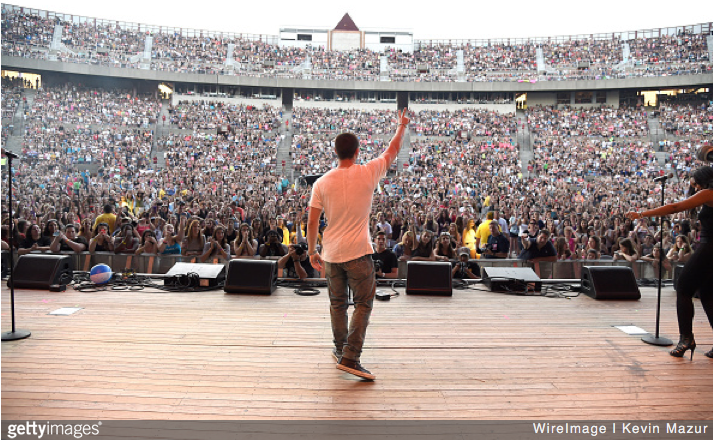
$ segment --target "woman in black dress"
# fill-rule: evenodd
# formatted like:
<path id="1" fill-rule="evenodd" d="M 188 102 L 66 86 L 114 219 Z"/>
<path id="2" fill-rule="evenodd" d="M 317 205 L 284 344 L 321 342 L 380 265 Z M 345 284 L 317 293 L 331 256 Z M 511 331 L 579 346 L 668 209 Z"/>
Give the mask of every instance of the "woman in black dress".
<path id="1" fill-rule="evenodd" d="M 703 166 L 693 172 L 690 181 L 690 197 L 681 202 L 674 203 L 640 213 L 631 212 L 626 215 L 633 220 L 645 217 L 666 215 L 691 210 L 701 206 L 698 217 L 702 227 L 701 234 L 701 245 L 689 259 L 681 272 L 677 286 L 677 311 L 680 336 L 679 342 L 676 348 L 670 351 L 671 356 L 682 357 L 687 350 L 691 350 L 690 359 L 693 355 L 696 345 L 692 330 L 692 321 L 694 314 L 694 309 L 692 298 L 698 290 L 700 299 L 711 326 L 712 324 L 712 215 L 713 211 L 712 172 L 712 166 Z M 712 349 L 705 355 L 712 359 Z"/>

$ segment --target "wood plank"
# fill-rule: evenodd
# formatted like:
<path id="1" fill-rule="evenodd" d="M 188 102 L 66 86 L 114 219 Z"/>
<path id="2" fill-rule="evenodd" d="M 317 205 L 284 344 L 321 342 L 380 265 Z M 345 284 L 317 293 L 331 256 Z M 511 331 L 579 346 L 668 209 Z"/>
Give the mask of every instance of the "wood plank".
<path id="1" fill-rule="evenodd" d="M 335 369 L 330 353 L 332 336 L 325 288 L 316 297 L 300 297 L 282 287 L 271 296 L 227 295 L 220 291 L 193 293 L 149 291 L 60 292 L 17 290 L 16 303 L 17 327 L 32 330 L 31 338 L 2 344 L 2 410 L 4 419 L 188 419 L 193 420 L 480 419 L 712 419 L 712 361 L 703 355 L 712 345 L 712 332 L 697 300 L 694 329 L 698 345 L 693 361 L 668 356 L 668 348 L 649 346 L 611 326 L 629 323 L 653 331 L 656 289 L 643 288 L 641 301 L 596 301 L 584 296 L 571 299 L 511 296 L 487 291 L 480 286 L 466 291 L 455 291 L 453 297 L 400 296 L 387 303 L 376 302 L 363 355 L 364 365 L 378 375 L 377 382 L 365 382 Z M 677 325 L 673 291 L 663 290 L 661 334 L 676 340 Z M 68 317 L 49 316 L 50 310 L 75 305 L 84 309 Z M 7 324 L 9 301 L 3 296 L 2 313 Z"/>

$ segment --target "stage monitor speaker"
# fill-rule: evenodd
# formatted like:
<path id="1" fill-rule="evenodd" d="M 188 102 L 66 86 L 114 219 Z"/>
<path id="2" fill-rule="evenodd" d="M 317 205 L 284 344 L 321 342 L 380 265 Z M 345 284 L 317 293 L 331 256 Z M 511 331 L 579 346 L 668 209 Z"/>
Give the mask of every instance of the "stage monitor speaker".
<path id="1" fill-rule="evenodd" d="M 407 271 L 406 294 L 411 295 L 429 295 L 452 296 L 453 292 L 452 285 L 452 267 L 450 263 L 442 262 L 410 261 L 407 264 Z"/>
<path id="2" fill-rule="evenodd" d="M 585 266 L 582 268 L 581 283 L 581 292 L 597 300 L 639 300 L 641 296 L 633 271 L 630 267 L 622 266 Z"/>
<path id="3" fill-rule="evenodd" d="M 483 282 L 492 292 L 505 292 L 526 295 L 528 294 L 527 284 L 533 284 L 533 291 L 540 292 L 542 285 L 541 279 L 538 276 L 530 267 L 481 267 L 481 274 Z"/>
<path id="4" fill-rule="evenodd" d="M 70 255 L 25 254 L 19 257 L 13 272 L 14 279 L 12 281 L 14 288 L 25 289 L 38 289 L 49 290 L 51 285 L 65 285 L 70 283 L 73 279 L 74 262 Z"/>
<path id="5" fill-rule="evenodd" d="M 228 293 L 263 294 L 268 295 L 272 294 L 277 288 L 277 261 L 270 260 L 234 259 L 229 263 L 226 281 L 224 291 Z"/>
<path id="6" fill-rule="evenodd" d="M 225 280 L 225 268 L 224 264 L 192 263 L 178 262 L 166 273 L 166 277 L 164 281 L 165 285 L 169 285 L 175 287 L 185 286 L 186 287 L 215 287 Z M 192 273 L 197 274 L 199 279 L 199 286 L 188 286 L 187 282 L 183 282 L 176 276 L 186 276 Z"/>

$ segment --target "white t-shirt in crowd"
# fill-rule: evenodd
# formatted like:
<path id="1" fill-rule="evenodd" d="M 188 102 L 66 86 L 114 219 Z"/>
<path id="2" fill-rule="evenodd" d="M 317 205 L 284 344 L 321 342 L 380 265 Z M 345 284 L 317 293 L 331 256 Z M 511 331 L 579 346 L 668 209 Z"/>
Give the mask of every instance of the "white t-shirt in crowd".
<path id="1" fill-rule="evenodd" d="M 310 203 L 310 209 L 324 210 L 328 225 L 323 234 L 323 249 L 321 255 L 324 261 L 332 263 L 340 263 L 351 261 L 373 252 L 369 230 L 369 218 L 372 208 L 373 195 L 381 178 L 385 177 L 390 163 L 388 156 L 385 153 L 363 165 L 356 164 L 346 168 L 335 168 L 325 174 L 314 183 Z"/>

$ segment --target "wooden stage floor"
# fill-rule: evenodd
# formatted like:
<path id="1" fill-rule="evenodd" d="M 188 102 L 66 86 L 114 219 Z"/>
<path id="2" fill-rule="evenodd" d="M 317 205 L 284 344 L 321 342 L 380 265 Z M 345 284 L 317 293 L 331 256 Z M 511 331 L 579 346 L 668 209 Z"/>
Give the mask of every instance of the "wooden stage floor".
<path id="1" fill-rule="evenodd" d="M 297 296 L 291 288 L 281 288 L 271 296 L 229 295 L 219 291 L 196 293 L 169 293 L 161 291 L 109 291 L 90 293 L 16 290 L 17 328 L 33 332 L 29 339 L 2 343 L 2 418 L 30 420 L 89 419 L 210 419 L 391 419 L 710 420 L 712 416 L 712 360 L 703 355 L 712 347 L 712 331 L 697 299 L 694 330 L 698 345 L 693 360 L 669 357 L 667 348 L 648 345 L 612 326 L 632 324 L 654 333 L 657 289 L 643 287 L 641 301 L 597 301 L 582 295 L 576 298 L 524 297 L 491 292 L 480 284 L 469 290 L 455 290 L 452 298 L 401 295 L 388 302 L 376 301 L 362 363 L 378 376 L 375 382 L 362 381 L 336 369 L 331 354 L 331 334 L 326 288 L 318 296 Z M 678 339 L 673 288 L 663 288 L 661 336 Z M 9 291 L 2 282 L 2 331 L 10 330 Z M 60 307 L 82 307 L 71 316 L 47 315 Z"/>

